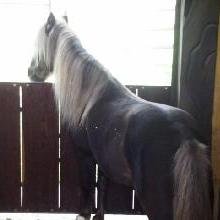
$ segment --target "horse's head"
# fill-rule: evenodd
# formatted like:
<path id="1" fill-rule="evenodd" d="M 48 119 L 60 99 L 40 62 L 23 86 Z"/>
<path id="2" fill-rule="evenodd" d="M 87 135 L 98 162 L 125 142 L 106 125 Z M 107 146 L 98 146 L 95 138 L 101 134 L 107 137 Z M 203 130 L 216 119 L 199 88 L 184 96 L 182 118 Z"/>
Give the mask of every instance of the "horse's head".
<path id="1" fill-rule="evenodd" d="M 41 82 L 45 80 L 50 74 L 53 70 L 54 61 L 55 49 L 55 45 L 51 42 L 52 34 L 56 21 L 55 17 L 51 12 L 50 14 L 45 25 L 39 30 L 38 36 L 36 42 L 36 47 L 34 55 L 31 62 L 31 66 L 28 69 L 28 75 L 31 80 Z"/>

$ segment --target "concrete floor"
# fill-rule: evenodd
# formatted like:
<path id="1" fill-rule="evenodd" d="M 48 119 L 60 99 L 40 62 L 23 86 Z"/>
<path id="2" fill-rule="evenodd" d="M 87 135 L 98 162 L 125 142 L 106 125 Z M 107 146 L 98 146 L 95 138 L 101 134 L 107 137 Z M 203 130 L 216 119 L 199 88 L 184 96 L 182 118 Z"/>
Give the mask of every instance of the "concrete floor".
<path id="1" fill-rule="evenodd" d="M 40 214 L 24 213 L 26 214 L 20 213 L 0 213 L 0 220 L 75 220 L 75 216 L 77 215 L 71 214 Z M 147 217 L 145 216 L 135 215 L 105 215 L 105 220 L 147 220 Z"/>

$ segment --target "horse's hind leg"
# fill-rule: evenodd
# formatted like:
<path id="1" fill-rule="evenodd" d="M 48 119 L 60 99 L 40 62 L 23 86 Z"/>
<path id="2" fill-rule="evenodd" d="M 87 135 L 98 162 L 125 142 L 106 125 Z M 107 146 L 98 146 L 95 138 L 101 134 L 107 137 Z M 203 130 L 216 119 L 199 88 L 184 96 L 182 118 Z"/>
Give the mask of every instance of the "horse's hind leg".
<path id="1" fill-rule="evenodd" d="M 93 207 L 94 198 L 95 184 L 95 176 L 94 174 L 95 170 L 94 164 L 94 160 L 91 154 L 83 154 L 78 152 L 79 155 L 77 155 L 79 160 L 80 179 L 81 191 L 80 208 L 80 212 L 78 216 L 77 215 L 76 220 L 88 220 L 90 219 Z"/>
<path id="2" fill-rule="evenodd" d="M 169 163 L 161 162 L 155 158 L 147 160 L 147 157 L 143 157 L 144 161 L 139 161 L 134 169 L 134 187 L 136 191 L 136 194 L 139 200 L 144 212 L 146 213 L 150 220 L 173 220 L 173 190 L 173 185 L 171 167 Z"/>
<path id="3" fill-rule="evenodd" d="M 172 197 L 165 191 L 163 191 L 163 187 L 162 185 L 160 186 L 156 186 L 152 187 L 144 186 L 144 188 L 140 187 L 142 189 L 140 190 L 136 189 L 136 194 L 138 199 L 145 214 L 148 216 L 149 220 L 171 220 L 173 219 L 172 214 L 173 210 L 172 205 Z"/>

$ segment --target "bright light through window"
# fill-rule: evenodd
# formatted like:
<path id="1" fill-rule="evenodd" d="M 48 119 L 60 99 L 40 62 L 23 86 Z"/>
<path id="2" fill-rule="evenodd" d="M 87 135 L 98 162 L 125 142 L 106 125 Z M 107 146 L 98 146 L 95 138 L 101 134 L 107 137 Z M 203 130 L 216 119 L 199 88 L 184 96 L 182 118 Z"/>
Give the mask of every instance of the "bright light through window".
<path id="1" fill-rule="evenodd" d="M 40 0 L 12 1 L 6 0 L 4 1 L 0 0 L 0 23 L 1 27 L 0 44 L 1 73 L 0 78 L 1 81 L 27 81 L 27 69 L 32 55 L 32 51 L 37 31 L 40 25 L 45 21 L 51 6 L 52 10 L 58 18 L 66 12 L 69 19 L 69 24 L 72 29 L 78 36 L 85 48 L 98 60 L 120 81 L 124 84 L 137 85 L 170 85 L 171 81 L 173 46 L 173 36 L 175 0 L 90 0 L 53 0 L 49 1 Z"/>
<path id="2" fill-rule="evenodd" d="M 38 1 L 27 0 L 23 1 L 17 0 L 12 1 L 8 0 L 4 1 L 0 0 L 0 25 L 1 29 L 0 40 L 0 81 L 28 81 L 27 74 L 28 65 L 29 65 L 33 50 L 36 36 L 39 27 L 44 21 L 48 15 L 49 8 L 48 1 L 44 0 Z"/>

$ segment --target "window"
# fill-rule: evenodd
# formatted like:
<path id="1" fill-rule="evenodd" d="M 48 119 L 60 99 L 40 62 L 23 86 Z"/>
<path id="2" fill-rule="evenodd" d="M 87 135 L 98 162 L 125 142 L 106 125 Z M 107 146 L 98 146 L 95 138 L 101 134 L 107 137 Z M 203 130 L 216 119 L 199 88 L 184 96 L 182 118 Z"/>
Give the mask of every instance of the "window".
<path id="1" fill-rule="evenodd" d="M 170 85 L 171 81 L 173 46 L 174 12 L 175 14 L 175 0 L 103 0 L 68 0 L 64 1 L 58 0 L 17 0 L 12 1 L 8 0 L 4 1 L 0 0 L 0 23 L 2 31 L 0 37 L 0 50 L 1 68 L 0 81 L 27 81 L 27 70 L 32 54 L 33 47 L 37 31 L 42 23 L 46 20 L 50 7 L 58 18 L 66 12 L 69 19 L 69 24 L 72 29 L 78 36 L 85 48 L 97 59 L 117 78 L 124 84 L 137 85 Z"/>
<path id="2" fill-rule="evenodd" d="M 27 81 L 27 70 L 30 63 L 31 58 L 35 40 L 37 32 L 40 26 L 44 21 L 48 15 L 49 7 L 48 0 L 13 0 L 15 1 L 7 0 L 0 0 L 0 25 L 1 29 L 0 40 L 0 62 L 1 66 L 0 75 L 0 81 Z"/>

